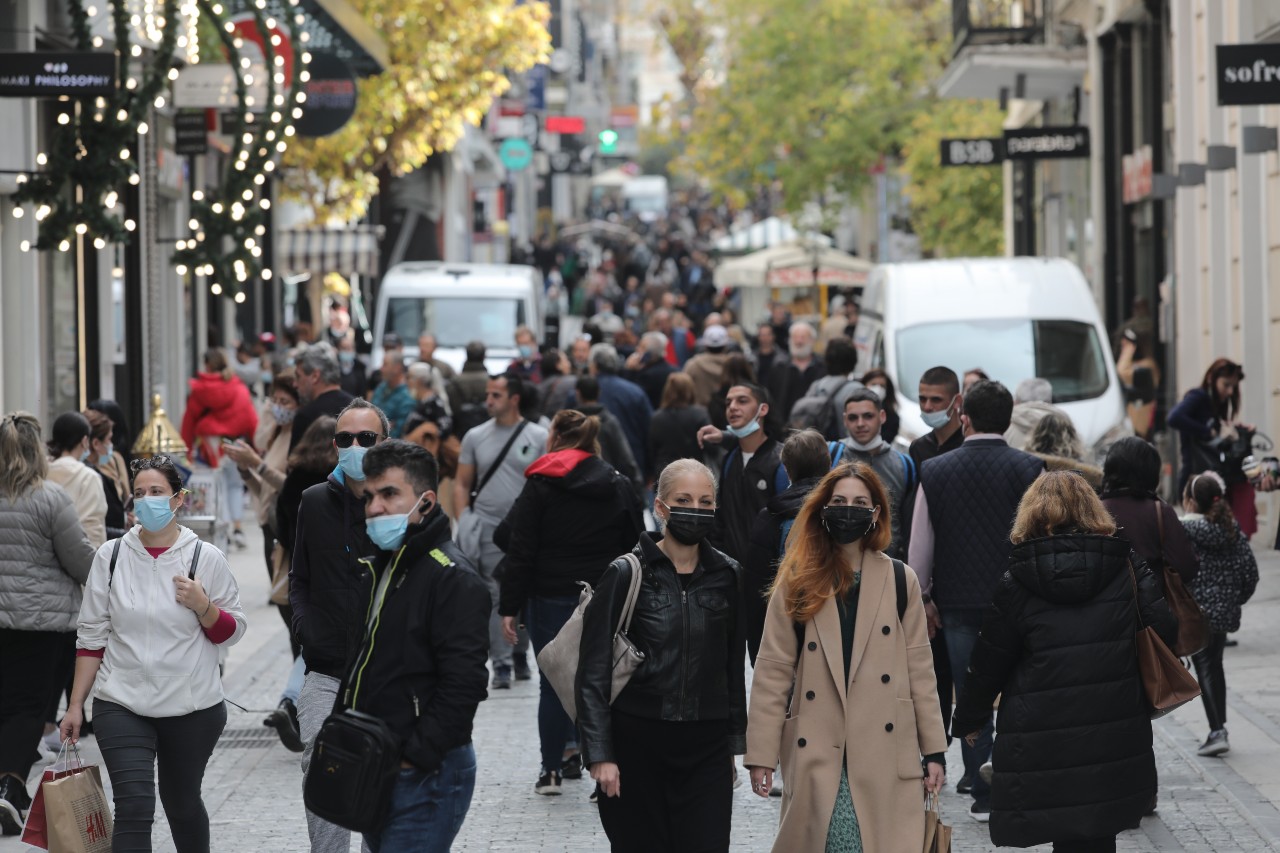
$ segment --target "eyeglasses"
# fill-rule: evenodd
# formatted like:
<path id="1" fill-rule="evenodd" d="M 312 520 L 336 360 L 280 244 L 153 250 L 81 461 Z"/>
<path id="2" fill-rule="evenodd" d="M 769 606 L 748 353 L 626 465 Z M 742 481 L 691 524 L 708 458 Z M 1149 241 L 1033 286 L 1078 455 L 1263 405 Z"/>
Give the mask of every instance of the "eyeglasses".
<path id="1" fill-rule="evenodd" d="M 151 469 L 162 469 L 175 466 L 172 458 L 168 455 L 162 454 L 150 457 L 133 459 L 130 463 L 130 470 L 135 474 L 144 470 Z"/>
<path id="2" fill-rule="evenodd" d="M 344 432 L 335 432 L 334 439 L 335 446 L 342 449 L 350 448 L 355 441 L 363 448 L 370 448 L 374 446 L 379 438 L 383 437 L 382 434 L 371 431 L 363 431 L 356 433 Z"/>

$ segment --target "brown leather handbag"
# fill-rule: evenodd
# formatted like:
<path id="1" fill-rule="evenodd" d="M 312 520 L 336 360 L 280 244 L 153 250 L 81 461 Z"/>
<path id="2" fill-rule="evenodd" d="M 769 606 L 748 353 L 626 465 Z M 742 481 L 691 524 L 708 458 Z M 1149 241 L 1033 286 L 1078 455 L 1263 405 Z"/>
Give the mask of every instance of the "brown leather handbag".
<path id="1" fill-rule="evenodd" d="M 1174 655 L 1152 627 L 1143 625 L 1135 569 L 1130 561 L 1129 570 L 1134 592 L 1139 629 L 1136 635 L 1136 645 L 1139 669 L 1144 690 L 1152 710 L 1151 719 L 1157 719 L 1196 699 L 1200 694 L 1198 682 L 1179 658 Z"/>
<path id="2" fill-rule="evenodd" d="M 1165 598 L 1178 623 L 1178 637 L 1171 651 L 1179 657 L 1189 657 L 1207 646 L 1210 635 L 1210 628 L 1207 618 L 1185 585 L 1179 573 L 1169 564 L 1164 551 L 1164 529 L 1162 505 L 1158 499 L 1154 503 L 1157 522 Z"/>

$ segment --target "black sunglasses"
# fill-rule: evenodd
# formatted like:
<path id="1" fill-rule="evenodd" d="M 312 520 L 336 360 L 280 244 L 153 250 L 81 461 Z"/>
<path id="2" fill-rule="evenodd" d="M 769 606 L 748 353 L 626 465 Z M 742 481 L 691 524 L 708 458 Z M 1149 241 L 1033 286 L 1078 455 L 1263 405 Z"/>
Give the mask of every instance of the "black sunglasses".
<path id="1" fill-rule="evenodd" d="M 352 433 L 343 431 L 335 433 L 334 440 L 336 447 L 343 449 L 351 447 L 354 441 L 364 448 L 369 448 L 373 447 L 382 434 L 371 431 L 363 431 L 356 433 Z"/>
<path id="2" fill-rule="evenodd" d="M 137 473 L 143 470 L 150 469 L 163 469 L 175 466 L 170 456 L 162 454 L 150 457 L 146 457 L 133 459 L 130 463 L 130 468 L 133 473 Z"/>

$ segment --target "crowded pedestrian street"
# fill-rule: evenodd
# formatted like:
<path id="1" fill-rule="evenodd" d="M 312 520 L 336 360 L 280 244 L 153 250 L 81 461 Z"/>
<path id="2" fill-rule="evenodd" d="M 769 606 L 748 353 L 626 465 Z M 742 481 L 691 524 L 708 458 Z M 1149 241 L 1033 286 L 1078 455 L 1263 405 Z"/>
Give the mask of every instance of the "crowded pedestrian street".
<path id="1" fill-rule="evenodd" d="M 1141 829 L 1121 834 L 1116 849 L 1130 853 L 1247 853 L 1280 849 L 1280 664 L 1271 649 L 1270 633 L 1280 614 L 1280 555 L 1270 551 L 1261 561 L 1262 583 L 1228 660 L 1231 694 L 1233 751 L 1225 758 L 1197 758 L 1195 752 L 1200 710 L 1197 703 L 1154 725 L 1160 788 L 1159 812 L 1143 820 Z M 231 708 L 226 730 L 207 769 L 204 790 L 215 850 L 302 853 L 308 849 L 298 756 L 284 749 L 273 729 L 262 726 L 263 709 L 270 709 L 291 662 L 284 628 L 266 600 L 269 590 L 251 534 L 250 547 L 231 556 L 251 626 L 243 641 L 232 649 L 225 680 L 228 698 L 255 712 Z M 528 783 L 529 769 L 537 764 L 537 681 L 517 682 L 511 691 L 491 691 L 476 717 L 477 786 L 471 808 L 453 850 L 540 853 L 605 850 L 608 845 L 593 804 L 589 803 L 590 781 L 567 782 L 562 797 L 538 797 Z M 732 850 L 756 850 L 771 846 L 780 799 L 758 800 L 744 784 L 734 791 Z M 953 850 L 971 853 L 994 850 L 983 825 L 965 819 L 966 799 L 955 794 L 953 778 L 941 802 L 944 819 L 955 827 Z M 153 836 L 156 853 L 175 851 L 163 813 L 157 815 Z M 0 853 L 24 853 L 30 848 L 15 838 L 0 838 Z M 94 738 L 86 737 L 81 746 L 86 761 L 100 761 Z M 958 745 L 948 758 L 959 765 Z"/>

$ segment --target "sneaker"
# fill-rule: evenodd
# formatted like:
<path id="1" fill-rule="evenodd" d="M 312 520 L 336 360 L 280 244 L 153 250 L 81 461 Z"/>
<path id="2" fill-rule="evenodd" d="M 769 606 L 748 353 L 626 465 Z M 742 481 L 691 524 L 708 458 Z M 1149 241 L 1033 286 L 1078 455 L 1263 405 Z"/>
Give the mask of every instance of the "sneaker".
<path id="1" fill-rule="evenodd" d="M 494 670 L 491 686 L 492 689 L 510 689 L 512 672 L 510 667 L 501 666 L 497 666 Z"/>
<path id="2" fill-rule="evenodd" d="M 7 775 L 0 778 L 0 835 L 17 835 L 21 834 L 25 816 L 24 812 L 29 806 L 23 807 L 24 802 L 29 803 L 25 788 L 21 781 L 13 776 Z"/>
<path id="3" fill-rule="evenodd" d="M 582 758 L 580 753 L 576 753 L 563 760 L 560 774 L 562 779 L 571 780 L 580 780 L 583 776 Z"/>
<path id="4" fill-rule="evenodd" d="M 982 823 L 988 823 L 990 820 L 990 808 L 989 804 L 975 802 L 970 811 L 970 816 L 975 820 Z"/>
<path id="5" fill-rule="evenodd" d="M 986 784 L 990 785 L 993 778 L 993 765 L 991 761 L 986 761 L 981 767 L 979 771 L 979 776 Z"/>
<path id="6" fill-rule="evenodd" d="M 530 667 L 527 658 L 522 655 L 515 657 L 513 664 L 513 671 L 515 680 L 520 681 L 526 681 L 531 680 L 532 676 Z"/>
<path id="7" fill-rule="evenodd" d="M 552 771 L 543 771 L 535 785 L 535 793 L 548 796 L 561 795 L 561 776 L 558 772 Z"/>
<path id="8" fill-rule="evenodd" d="M 964 774 L 959 781 L 956 786 L 957 793 L 964 795 L 972 793 L 973 782 L 972 777 L 968 774 Z"/>
<path id="9" fill-rule="evenodd" d="M 1213 757 L 1222 755 L 1230 751 L 1230 747 L 1227 733 L 1225 729 L 1221 729 L 1210 733 L 1203 745 L 1198 749 L 1197 754 L 1202 757 Z"/>
<path id="10" fill-rule="evenodd" d="M 264 725 L 275 729 L 283 745 L 291 752 L 300 753 L 305 749 L 301 740 L 298 725 L 296 707 L 292 701 L 286 699 L 281 701 L 277 709 L 272 712 L 264 721 Z"/>
<path id="11" fill-rule="evenodd" d="M 247 550 L 247 541 L 243 530 L 235 529 L 232 535 L 232 543 L 237 550 Z"/>

